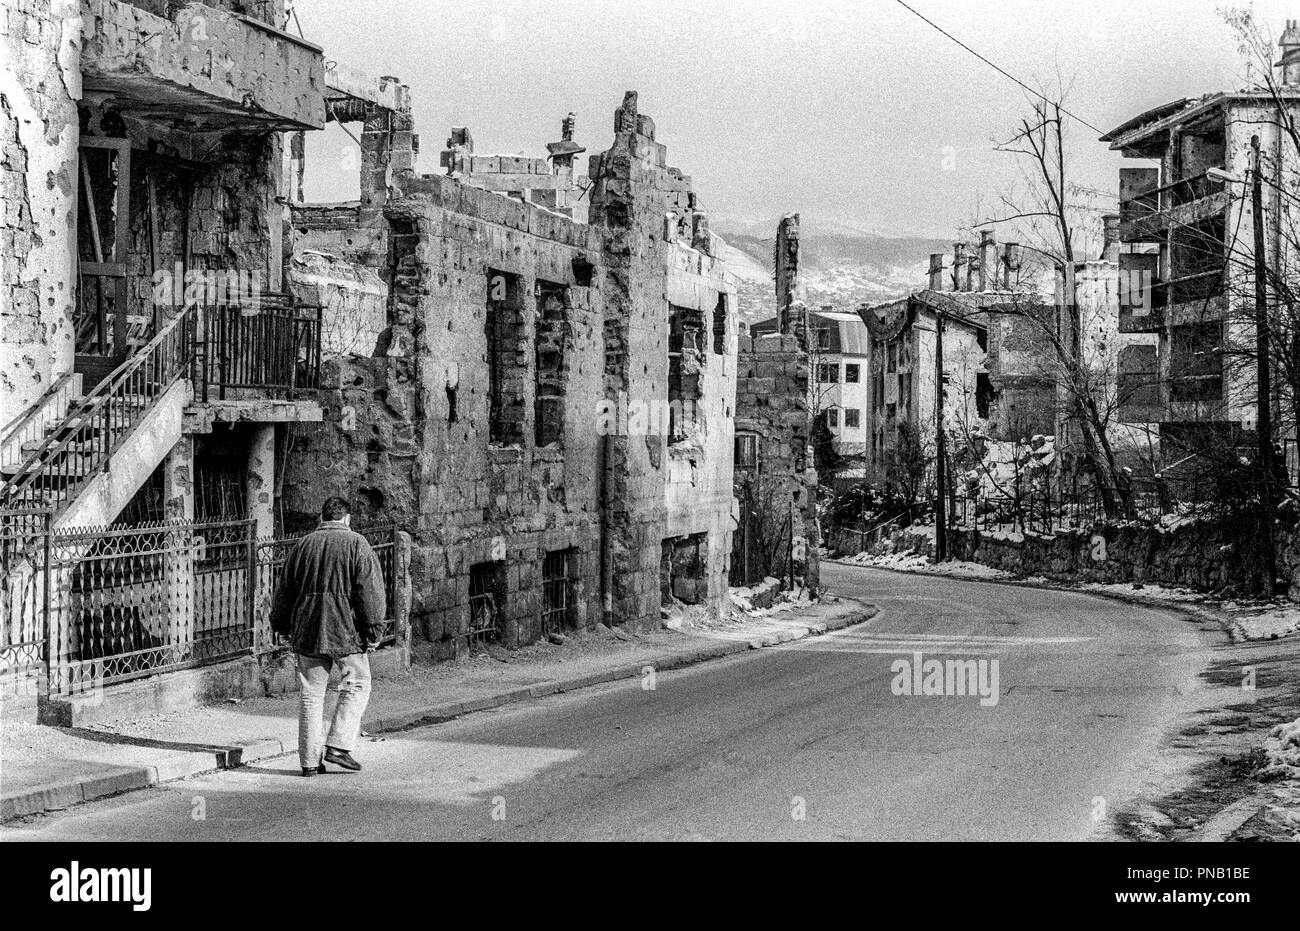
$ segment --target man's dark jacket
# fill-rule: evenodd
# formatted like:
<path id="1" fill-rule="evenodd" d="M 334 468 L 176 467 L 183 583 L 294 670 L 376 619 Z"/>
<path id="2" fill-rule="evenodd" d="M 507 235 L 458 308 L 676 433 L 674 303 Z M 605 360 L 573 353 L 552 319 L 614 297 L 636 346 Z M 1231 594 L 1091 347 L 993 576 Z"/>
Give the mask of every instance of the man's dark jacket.
<path id="1" fill-rule="evenodd" d="M 280 585 L 276 593 L 271 616 L 272 629 L 288 638 L 294 650 L 301 654 L 337 657 L 363 652 L 366 643 L 376 644 L 383 634 L 386 610 L 385 587 L 379 560 L 366 540 L 340 522 L 324 521 L 320 527 L 297 542 L 287 556 Z"/>

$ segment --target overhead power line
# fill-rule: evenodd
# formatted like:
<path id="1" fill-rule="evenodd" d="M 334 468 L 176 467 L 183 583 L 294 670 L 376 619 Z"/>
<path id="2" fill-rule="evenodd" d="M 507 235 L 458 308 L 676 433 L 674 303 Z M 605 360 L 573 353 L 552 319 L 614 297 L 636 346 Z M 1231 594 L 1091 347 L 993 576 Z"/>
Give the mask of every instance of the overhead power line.
<path id="1" fill-rule="evenodd" d="M 1035 89 L 950 33 L 902 0 L 895 0 L 898 4 L 963 49 L 973 55 L 981 61 L 1034 96 L 1059 108 L 1061 112 L 1101 135 L 1105 135 L 1105 131 L 1056 102 L 1050 99 L 1040 91 Z"/>

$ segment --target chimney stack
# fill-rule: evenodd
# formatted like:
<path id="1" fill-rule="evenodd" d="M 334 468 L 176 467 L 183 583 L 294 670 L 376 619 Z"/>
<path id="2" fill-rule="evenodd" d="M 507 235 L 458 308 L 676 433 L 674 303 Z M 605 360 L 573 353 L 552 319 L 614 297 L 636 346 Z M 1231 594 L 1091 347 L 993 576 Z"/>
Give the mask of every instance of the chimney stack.
<path id="1" fill-rule="evenodd" d="M 1287 19 L 1286 28 L 1278 43 L 1281 54 L 1281 58 L 1276 67 L 1280 70 L 1279 82 L 1283 87 L 1294 87 L 1300 84 L 1300 21 Z"/>
<path id="2" fill-rule="evenodd" d="M 1120 216 L 1116 214 L 1103 215 L 1103 248 L 1101 258 L 1106 261 L 1118 261 L 1119 245 L 1119 232 Z"/>
<path id="3" fill-rule="evenodd" d="M 1013 291 L 1017 289 L 1019 282 L 1019 274 L 1022 258 L 1022 253 L 1020 244 L 1013 242 L 1008 242 L 1003 244 L 1003 257 L 1002 262 L 1004 278 L 1003 289 L 1007 291 Z"/>
<path id="4" fill-rule="evenodd" d="M 996 244 L 993 230 L 981 230 L 979 273 L 978 279 L 980 292 L 997 289 L 997 259 Z"/>
<path id="5" fill-rule="evenodd" d="M 932 253 L 930 257 L 928 286 L 930 290 L 937 291 L 944 291 L 943 273 L 944 263 L 944 253 Z"/>
<path id="6" fill-rule="evenodd" d="M 953 246 L 954 260 L 952 273 L 953 291 L 962 291 L 964 282 L 968 273 L 967 267 L 968 258 L 966 253 L 967 245 L 963 242 L 957 242 Z"/>

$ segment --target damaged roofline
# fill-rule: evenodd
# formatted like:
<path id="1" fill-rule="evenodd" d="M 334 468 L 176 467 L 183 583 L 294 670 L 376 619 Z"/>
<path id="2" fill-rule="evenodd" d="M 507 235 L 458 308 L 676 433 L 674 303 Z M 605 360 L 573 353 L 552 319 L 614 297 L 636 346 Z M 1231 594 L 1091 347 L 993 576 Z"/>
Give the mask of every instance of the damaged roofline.
<path id="1" fill-rule="evenodd" d="M 1266 90 L 1252 91 L 1220 92 L 1208 95 L 1198 100 L 1186 98 L 1147 111 L 1127 121 L 1099 138 L 1099 141 L 1110 143 L 1110 150 L 1118 151 L 1134 147 L 1141 142 L 1163 133 L 1175 126 L 1203 116 L 1216 108 L 1224 108 L 1232 102 L 1272 102 L 1273 94 Z M 1279 87 L 1276 92 L 1279 98 L 1293 100 L 1300 105 L 1300 88 Z"/>

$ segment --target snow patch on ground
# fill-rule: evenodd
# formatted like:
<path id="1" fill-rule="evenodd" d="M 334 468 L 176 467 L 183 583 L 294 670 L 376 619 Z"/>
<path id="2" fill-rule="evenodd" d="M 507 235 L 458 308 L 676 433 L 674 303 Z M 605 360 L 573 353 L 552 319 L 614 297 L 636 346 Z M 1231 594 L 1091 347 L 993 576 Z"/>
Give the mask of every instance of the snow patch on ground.
<path id="1" fill-rule="evenodd" d="M 974 562 L 951 560 L 940 563 L 931 563 L 927 557 L 910 549 L 897 552 L 875 555 L 864 553 L 842 560 L 850 564 L 960 578 L 1003 579 L 1016 578 L 1010 573 Z"/>
<path id="2" fill-rule="evenodd" d="M 1300 631 L 1300 605 L 1287 605 L 1273 608 L 1258 614 L 1242 614 L 1233 616 L 1233 625 L 1242 640 L 1260 640 L 1277 639 Z"/>

